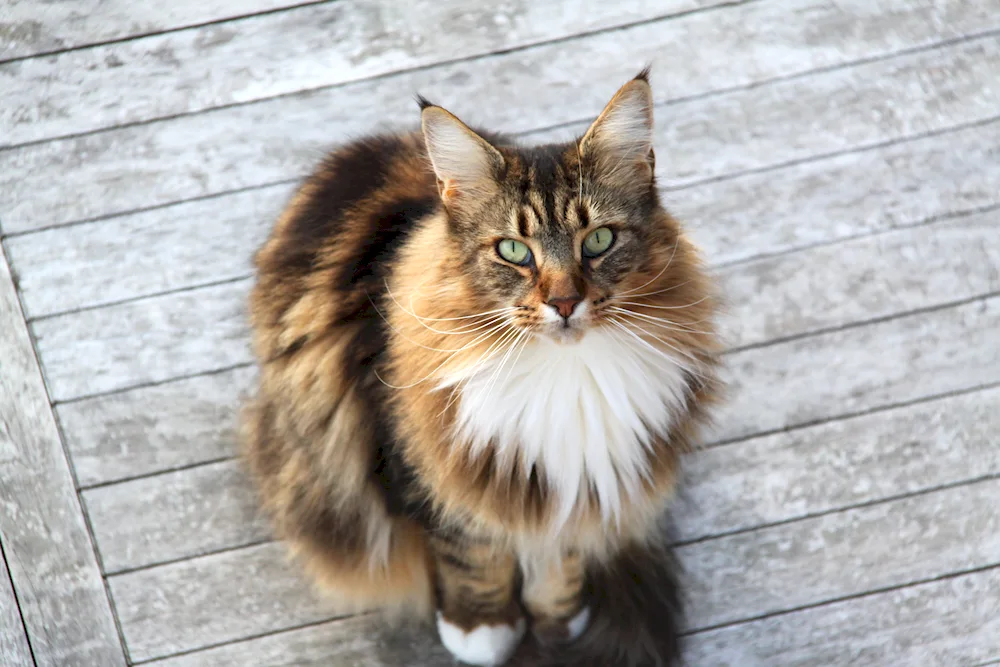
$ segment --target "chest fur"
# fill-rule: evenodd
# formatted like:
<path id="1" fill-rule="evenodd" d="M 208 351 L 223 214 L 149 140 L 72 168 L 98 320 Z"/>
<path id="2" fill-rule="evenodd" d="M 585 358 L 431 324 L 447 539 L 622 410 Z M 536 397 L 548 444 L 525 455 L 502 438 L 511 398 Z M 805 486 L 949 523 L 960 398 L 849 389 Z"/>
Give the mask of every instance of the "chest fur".
<path id="1" fill-rule="evenodd" d="M 636 494 L 649 470 L 652 438 L 667 434 L 686 409 L 688 390 L 686 370 L 682 362 L 651 346 L 627 343 L 607 332 L 595 328 L 576 344 L 562 344 L 541 338 L 530 341 L 521 352 L 491 362 L 472 371 L 447 378 L 442 387 L 459 387 L 457 434 L 478 451 L 492 444 L 500 461 L 519 457 L 524 469 L 541 468 L 557 499 L 559 524 L 568 519 L 590 488 L 596 493 L 605 522 L 619 517 L 624 496 Z"/>

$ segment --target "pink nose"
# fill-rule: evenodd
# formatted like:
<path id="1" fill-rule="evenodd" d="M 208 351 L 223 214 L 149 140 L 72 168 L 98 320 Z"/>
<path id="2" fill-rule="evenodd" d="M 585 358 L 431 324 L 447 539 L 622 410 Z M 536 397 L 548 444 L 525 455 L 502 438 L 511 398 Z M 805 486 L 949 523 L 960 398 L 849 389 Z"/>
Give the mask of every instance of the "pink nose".
<path id="1" fill-rule="evenodd" d="M 557 311 L 563 318 L 568 319 L 572 314 L 575 308 L 582 300 L 582 298 L 578 296 L 573 296 L 569 297 L 552 298 L 546 303 L 556 309 Z"/>

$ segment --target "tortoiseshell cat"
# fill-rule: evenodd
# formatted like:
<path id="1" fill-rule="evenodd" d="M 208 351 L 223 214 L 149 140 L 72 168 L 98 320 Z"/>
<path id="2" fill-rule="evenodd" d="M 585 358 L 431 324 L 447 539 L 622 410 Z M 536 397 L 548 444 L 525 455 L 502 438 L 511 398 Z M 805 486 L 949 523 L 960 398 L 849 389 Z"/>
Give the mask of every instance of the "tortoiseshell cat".
<path id="1" fill-rule="evenodd" d="M 660 518 L 673 490 L 679 455 L 688 449 L 718 391 L 713 323 L 716 299 L 695 247 L 660 204 L 654 178 L 652 94 L 645 71 L 621 88 L 583 137 L 570 143 L 523 149 L 498 136 L 474 132 L 446 110 L 421 99 L 422 132 L 368 137 L 332 152 L 296 194 L 256 258 L 258 278 L 251 300 L 255 350 L 261 365 L 260 388 L 246 415 L 247 457 L 277 530 L 321 582 L 360 605 L 435 615 L 441 641 L 458 659 L 476 665 L 500 665 L 511 657 L 529 627 L 534 640 L 523 665 L 667 665 L 678 659 L 679 598 Z"/>

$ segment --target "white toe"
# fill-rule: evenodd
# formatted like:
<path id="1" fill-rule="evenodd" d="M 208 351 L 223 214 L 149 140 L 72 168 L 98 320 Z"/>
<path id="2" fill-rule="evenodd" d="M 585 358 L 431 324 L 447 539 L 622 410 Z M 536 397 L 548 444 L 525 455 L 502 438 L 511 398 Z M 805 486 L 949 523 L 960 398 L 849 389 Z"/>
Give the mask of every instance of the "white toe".
<path id="1" fill-rule="evenodd" d="M 585 631 L 589 623 L 590 617 L 590 611 L 589 607 L 584 607 L 581 611 L 568 622 L 567 626 L 570 640 L 575 640 Z"/>
<path id="2" fill-rule="evenodd" d="M 495 667 L 503 664 L 515 651 L 525 632 L 525 623 L 523 619 L 519 619 L 516 625 L 481 625 L 468 632 L 449 622 L 438 611 L 437 618 L 437 626 L 442 643 L 457 659 L 467 664 L 488 667 Z"/>

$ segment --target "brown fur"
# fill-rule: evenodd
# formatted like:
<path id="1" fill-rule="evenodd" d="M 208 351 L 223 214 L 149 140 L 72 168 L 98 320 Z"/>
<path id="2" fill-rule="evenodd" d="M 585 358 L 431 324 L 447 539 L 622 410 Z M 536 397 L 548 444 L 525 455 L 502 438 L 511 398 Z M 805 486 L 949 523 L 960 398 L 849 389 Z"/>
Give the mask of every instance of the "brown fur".
<path id="1" fill-rule="evenodd" d="M 443 110 L 423 101 L 425 132 L 372 137 L 332 152 L 293 198 L 256 258 L 258 280 L 250 297 L 254 347 L 261 366 L 259 391 L 244 415 L 246 458 L 278 533 L 320 581 L 360 606 L 427 611 L 435 606 L 463 627 L 517 620 L 523 602 L 540 638 L 556 638 L 585 601 L 585 572 L 659 540 L 658 519 L 673 490 L 679 454 L 690 449 L 719 389 L 715 375 L 714 294 L 698 253 L 676 221 L 660 207 L 653 177 L 653 155 L 616 156 L 608 146 L 611 110 L 621 96 L 647 94 L 648 85 L 642 75 L 622 89 L 585 137 L 565 145 L 525 149 L 467 128 Z M 504 349 L 518 330 L 540 326 L 540 312 L 556 299 L 583 298 L 600 319 L 617 303 L 614 295 L 633 292 L 628 323 L 650 345 L 683 352 L 697 370 L 690 375 L 686 415 L 648 449 L 648 475 L 639 494 L 625 499 L 620 521 L 609 526 L 596 495 L 585 498 L 565 526 L 554 526 L 555 507 L 546 469 L 530 469 L 490 448 L 480 454 L 455 438 L 456 392 L 434 390 L 436 380 L 475 365 L 490 349 Z M 466 133 L 481 160 L 474 169 L 453 173 L 427 158 L 438 127 Z M 588 233 L 604 225 L 616 230 L 616 250 L 591 260 L 553 248 L 579 248 Z M 497 256 L 498 240 L 519 237 L 544 263 L 517 267 Z M 477 314 L 518 304 L 507 325 L 491 332 L 495 320 Z M 539 569 L 520 586 L 525 558 L 536 559 Z M 675 327 L 665 331 L 654 327 L 666 311 Z"/>

